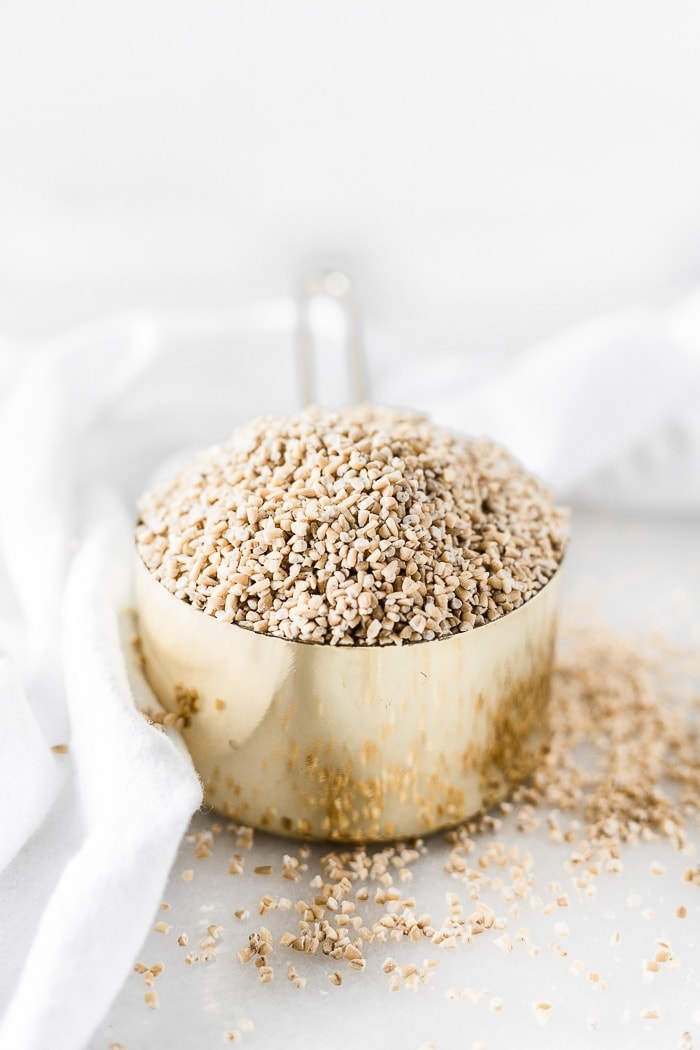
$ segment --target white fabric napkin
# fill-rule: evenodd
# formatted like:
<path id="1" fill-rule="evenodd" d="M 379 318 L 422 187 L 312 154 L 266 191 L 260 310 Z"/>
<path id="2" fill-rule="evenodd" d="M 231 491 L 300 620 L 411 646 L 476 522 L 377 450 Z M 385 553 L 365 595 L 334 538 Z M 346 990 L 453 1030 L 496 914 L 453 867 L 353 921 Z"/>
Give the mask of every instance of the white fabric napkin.
<path id="1" fill-rule="evenodd" d="M 147 724 L 136 711 L 134 694 L 146 689 L 130 665 L 131 537 L 135 500 L 165 459 L 227 436 L 234 425 L 254 415 L 295 409 L 294 309 L 286 299 L 222 314 L 127 317 L 99 322 L 34 349 L 0 343 L 0 706 L 4 722 L 0 744 L 0 928 L 13 956 L 0 971 L 0 1046 L 9 1050 L 80 1050 L 110 1006 L 153 920 L 178 843 L 202 797 L 198 780 L 180 740 Z M 674 512 L 700 512 L 700 299 L 700 294 L 666 311 L 638 310 L 600 319 L 507 359 L 453 353 L 437 347 L 392 349 L 386 333 L 368 333 L 368 362 L 373 400 L 425 408 L 439 422 L 469 433 L 488 433 L 505 444 L 567 499 Z M 69 744 L 68 754 L 53 754 L 50 747 Z"/>

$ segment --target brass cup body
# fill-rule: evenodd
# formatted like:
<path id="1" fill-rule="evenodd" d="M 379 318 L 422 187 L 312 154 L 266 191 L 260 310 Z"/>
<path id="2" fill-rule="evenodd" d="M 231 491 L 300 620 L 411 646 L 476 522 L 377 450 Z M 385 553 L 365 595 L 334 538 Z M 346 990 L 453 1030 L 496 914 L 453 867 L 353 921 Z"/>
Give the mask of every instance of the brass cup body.
<path id="1" fill-rule="evenodd" d="M 487 625 L 446 639 L 401 646 L 340 647 L 286 641 L 221 622 L 176 598 L 151 575 L 137 555 L 136 576 L 137 605 L 146 677 L 163 707 L 184 717 L 183 735 L 204 785 L 206 802 L 230 819 L 282 835 L 347 842 L 369 842 L 424 835 L 459 823 L 496 802 L 534 770 L 547 732 L 547 715 L 555 634 L 559 573 L 525 605 Z"/>

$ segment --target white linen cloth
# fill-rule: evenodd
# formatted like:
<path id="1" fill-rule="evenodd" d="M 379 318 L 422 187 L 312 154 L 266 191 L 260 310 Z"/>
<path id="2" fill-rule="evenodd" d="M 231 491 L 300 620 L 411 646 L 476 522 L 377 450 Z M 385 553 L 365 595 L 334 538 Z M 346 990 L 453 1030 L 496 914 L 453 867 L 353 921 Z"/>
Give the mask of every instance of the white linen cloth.
<path id="1" fill-rule="evenodd" d="M 284 300 L 220 314 L 117 318 L 90 325 L 36 349 L 0 344 L 0 773 L 0 929 L 7 963 L 0 973 L 0 1046 L 5 1050 L 78 1050 L 85 1045 L 119 989 L 157 911 L 163 886 L 183 833 L 201 798 L 200 784 L 179 738 L 148 725 L 137 712 L 133 692 L 144 686 L 129 676 L 127 610 L 131 601 L 131 536 L 135 500 L 165 458 L 225 437 L 234 425 L 254 415 L 294 409 L 293 303 Z M 368 333 L 368 362 L 373 401 L 422 407 L 438 422 L 468 433 L 488 433 L 506 445 L 566 499 L 685 513 L 700 511 L 700 294 L 664 311 L 638 310 L 599 319 L 505 360 L 457 353 L 392 351 L 387 333 Z M 68 743 L 68 755 L 52 754 L 51 745 Z"/>

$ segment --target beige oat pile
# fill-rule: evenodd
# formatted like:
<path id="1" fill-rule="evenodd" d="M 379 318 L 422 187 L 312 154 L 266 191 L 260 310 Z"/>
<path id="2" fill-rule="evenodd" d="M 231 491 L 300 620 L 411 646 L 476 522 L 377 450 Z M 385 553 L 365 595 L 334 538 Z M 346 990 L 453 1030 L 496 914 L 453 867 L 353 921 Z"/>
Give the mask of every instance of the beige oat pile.
<path id="1" fill-rule="evenodd" d="M 364 406 L 334 413 L 310 409 L 296 416 L 261 419 L 235 431 L 230 441 L 214 447 L 142 499 L 136 535 L 138 550 L 147 568 L 174 595 L 218 619 L 291 640 L 347 645 L 396 644 L 439 638 L 485 624 L 523 604 L 547 583 L 560 563 L 566 541 L 566 517 L 543 486 L 490 440 L 468 440 L 437 428 L 421 415 Z"/>
<path id="2" fill-rule="evenodd" d="M 685 845 L 687 824 L 697 828 L 700 817 L 700 701 L 695 690 L 684 696 L 699 670 L 691 658 L 659 639 L 629 640 L 605 629 L 580 628 L 563 632 L 553 678 L 550 717 L 552 731 L 548 749 L 530 782 L 516 791 L 520 827 L 526 830 L 537 816 L 533 807 L 549 807 L 548 828 L 552 840 L 574 842 L 565 814 L 571 814 L 583 833 L 571 856 L 571 865 L 592 874 L 585 864 L 593 858 L 609 871 L 621 871 L 621 844 L 667 838 L 679 849 Z M 652 865 L 652 875 L 664 873 L 658 865 Z"/>

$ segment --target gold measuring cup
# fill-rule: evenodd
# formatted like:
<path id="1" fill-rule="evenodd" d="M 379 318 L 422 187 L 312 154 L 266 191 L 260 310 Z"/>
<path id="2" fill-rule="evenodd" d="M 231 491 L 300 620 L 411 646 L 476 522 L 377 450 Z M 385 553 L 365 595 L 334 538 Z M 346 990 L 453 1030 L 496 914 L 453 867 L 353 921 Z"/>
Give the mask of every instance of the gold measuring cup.
<path id="1" fill-rule="evenodd" d="M 140 635 L 147 679 L 164 708 L 184 718 L 183 735 L 204 785 L 206 802 L 231 819 L 280 834 L 338 841 L 375 841 L 422 835 L 460 822 L 497 801 L 534 769 L 545 733 L 555 634 L 559 572 L 523 606 L 491 623 L 448 638 L 406 645 L 341 647 L 288 641 L 221 622 L 175 597 L 136 559 L 136 590 Z M 318 292 L 334 295 L 355 319 L 349 281 L 341 274 L 320 274 L 302 289 L 299 347 L 305 391 L 310 389 L 308 302 Z M 356 393 L 363 387 L 356 324 L 347 324 Z"/>

